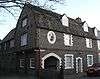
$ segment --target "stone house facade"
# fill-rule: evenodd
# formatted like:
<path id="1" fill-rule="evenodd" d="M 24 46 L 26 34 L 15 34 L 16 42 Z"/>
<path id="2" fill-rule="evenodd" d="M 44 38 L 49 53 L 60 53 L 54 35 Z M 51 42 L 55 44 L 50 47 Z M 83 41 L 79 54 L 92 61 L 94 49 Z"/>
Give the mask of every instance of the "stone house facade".
<path id="1" fill-rule="evenodd" d="M 0 44 L 1 48 L 0 59 L 1 64 L 0 65 L 1 70 L 10 72 L 14 72 L 21 73 L 30 74 L 34 73 L 38 70 L 40 69 L 47 70 L 59 70 L 61 66 L 63 66 L 64 72 L 64 78 L 67 79 L 67 75 L 72 75 L 76 73 L 83 73 L 86 68 L 87 67 L 92 65 L 93 63 L 98 62 L 98 53 L 99 53 L 97 41 L 97 35 L 96 37 L 97 30 L 94 30 L 97 28 L 90 28 L 86 22 L 81 22 L 83 21 L 79 18 L 73 19 L 69 17 L 66 16 L 66 14 L 61 15 L 50 11 L 48 11 L 32 5 L 30 4 L 26 4 L 23 8 L 23 9 L 18 20 L 16 27 L 8 33 L 8 35 L 4 38 Z"/>

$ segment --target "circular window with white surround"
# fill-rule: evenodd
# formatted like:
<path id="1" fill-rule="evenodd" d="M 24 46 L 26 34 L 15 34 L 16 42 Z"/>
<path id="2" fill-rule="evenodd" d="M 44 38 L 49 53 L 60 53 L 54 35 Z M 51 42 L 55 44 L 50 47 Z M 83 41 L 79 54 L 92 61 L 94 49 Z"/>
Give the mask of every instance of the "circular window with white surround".
<path id="1" fill-rule="evenodd" d="M 56 40 L 56 36 L 54 32 L 53 31 L 49 31 L 47 34 L 47 38 L 49 42 L 49 43 L 54 44 Z"/>

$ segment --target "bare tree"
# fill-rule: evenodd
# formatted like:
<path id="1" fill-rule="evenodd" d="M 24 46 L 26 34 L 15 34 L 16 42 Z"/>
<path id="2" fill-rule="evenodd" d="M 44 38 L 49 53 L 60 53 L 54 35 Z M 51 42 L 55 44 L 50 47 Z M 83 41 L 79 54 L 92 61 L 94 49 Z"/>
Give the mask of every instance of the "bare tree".
<path id="1" fill-rule="evenodd" d="M 45 9 L 54 10 L 54 8 L 55 10 L 54 5 L 58 3 L 61 4 L 65 3 L 64 2 L 64 0 L 0 0 L 0 10 L 2 8 L 9 12 L 12 16 L 16 17 L 17 13 L 20 13 L 17 11 L 20 11 L 26 2 L 27 3 L 31 3 L 36 6 L 38 6 Z"/>

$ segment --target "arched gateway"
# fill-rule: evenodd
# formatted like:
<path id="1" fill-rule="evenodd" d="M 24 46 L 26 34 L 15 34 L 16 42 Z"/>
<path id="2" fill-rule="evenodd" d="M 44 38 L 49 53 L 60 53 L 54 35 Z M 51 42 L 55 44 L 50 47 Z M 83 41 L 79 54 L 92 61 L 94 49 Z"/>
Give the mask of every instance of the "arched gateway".
<path id="1" fill-rule="evenodd" d="M 56 69 L 60 68 L 61 62 L 61 58 L 57 55 L 54 53 L 50 53 L 46 55 L 42 58 L 42 68 L 45 69 Z"/>

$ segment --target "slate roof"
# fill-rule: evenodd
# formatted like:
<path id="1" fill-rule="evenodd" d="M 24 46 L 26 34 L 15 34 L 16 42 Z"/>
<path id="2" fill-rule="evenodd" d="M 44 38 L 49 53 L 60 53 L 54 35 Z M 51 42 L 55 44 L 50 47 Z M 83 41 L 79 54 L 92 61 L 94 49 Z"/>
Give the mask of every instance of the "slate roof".
<path id="1" fill-rule="evenodd" d="M 14 38 L 15 30 L 15 28 L 11 30 L 2 41 L 3 42 L 5 42 Z"/>
<path id="2" fill-rule="evenodd" d="M 82 22 L 81 19 L 82 18 L 77 17 L 79 18 L 73 19 L 69 17 L 68 16 L 69 21 L 69 25 L 71 26 L 67 27 L 63 26 L 64 25 L 58 26 L 52 26 L 52 29 L 51 29 L 47 27 L 41 27 L 40 25 L 40 28 L 45 28 L 46 29 L 53 30 L 61 32 L 68 33 L 75 35 L 77 35 L 83 37 L 88 37 L 94 39 L 95 39 L 95 35 L 93 34 L 94 32 L 93 33 L 94 29 L 89 27 L 89 32 L 84 32 L 83 28 L 82 27 L 85 22 L 86 21 Z M 25 9 L 25 7 L 27 7 L 31 9 L 33 12 L 35 10 L 41 13 L 42 14 L 47 14 L 56 18 L 60 20 L 63 16 L 65 14 L 61 15 L 59 14 L 51 11 L 40 8 L 41 7 L 34 6 L 30 4 L 26 4 L 23 9 Z M 12 39 L 13 37 L 14 39 L 15 29 L 15 28 L 11 30 L 2 41 L 3 42 L 5 42 Z M 99 34 L 100 36 L 100 33 Z"/>
<path id="3" fill-rule="evenodd" d="M 76 35 L 89 38 L 95 39 L 96 38 L 94 34 L 94 29 L 89 27 L 87 28 L 89 28 L 89 32 L 84 32 L 83 28 L 82 27 L 85 22 L 86 21 L 82 22 L 81 19 L 82 18 L 77 17 L 79 18 L 73 19 L 69 17 L 68 16 L 69 22 L 69 27 L 66 27 L 62 25 L 60 26 L 49 26 L 53 28 L 51 29 L 47 27 L 38 26 L 41 28 L 45 28 L 46 29 L 58 31 L 68 33 L 75 35 Z M 34 6 L 30 4 L 27 4 L 23 7 L 28 6 L 28 8 L 30 8 L 33 12 L 35 10 L 41 13 L 42 14 L 47 14 L 56 18 L 59 19 L 60 22 L 60 19 L 63 17 L 64 13 L 63 15 L 47 10 L 39 8 L 41 7 Z M 70 28 L 70 26 L 71 26 L 71 27 Z"/>

